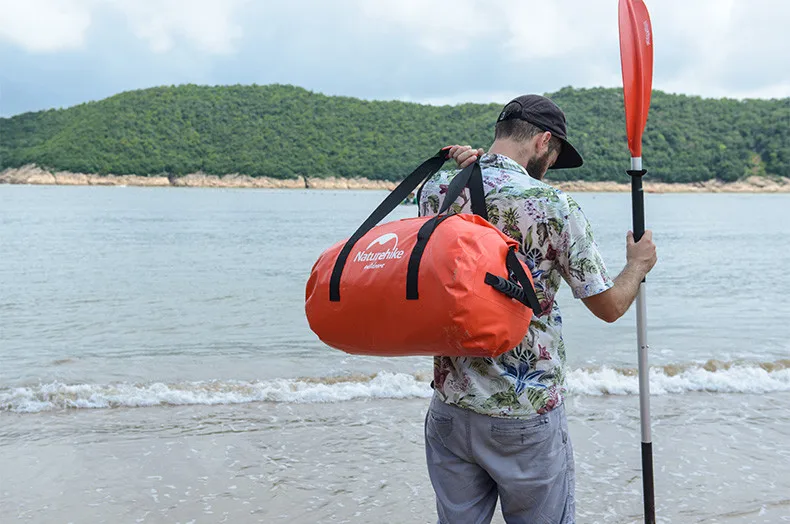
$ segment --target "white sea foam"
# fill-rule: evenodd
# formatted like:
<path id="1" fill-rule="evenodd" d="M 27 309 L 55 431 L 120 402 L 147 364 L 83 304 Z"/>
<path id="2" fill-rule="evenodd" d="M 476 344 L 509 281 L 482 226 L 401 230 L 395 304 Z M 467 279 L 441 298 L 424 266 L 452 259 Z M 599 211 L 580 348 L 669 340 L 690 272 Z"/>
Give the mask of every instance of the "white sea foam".
<path id="1" fill-rule="evenodd" d="M 147 384 L 85 384 L 71 385 L 59 383 L 52 383 L 29 387 L 0 389 L 0 411 L 27 413 L 62 409 L 87 408 L 144 407 L 163 405 L 232 404 L 252 402 L 282 402 L 305 403 L 338 402 L 364 398 L 384 398 L 391 399 L 429 397 L 431 393 L 428 383 L 410 374 L 382 372 L 372 377 L 349 377 L 345 379 L 308 379 L 304 380 L 284 379 L 251 382 L 235 381 L 213 381 L 170 384 L 157 383 Z"/>
<path id="2" fill-rule="evenodd" d="M 782 391 L 790 391 L 790 368 L 768 370 L 756 365 L 737 365 L 719 370 L 709 370 L 701 366 L 689 367 L 683 370 L 660 368 L 651 368 L 650 373 L 650 393 L 656 395 L 704 391 L 720 393 L 764 393 Z M 601 368 L 594 370 L 574 370 L 567 376 L 568 389 L 571 393 L 581 395 L 639 395 L 638 376 L 631 370 L 622 371 L 610 368 Z"/>
<path id="3" fill-rule="evenodd" d="M 93 408 L 142 407 L 166 405 L 231 404 L 254 402 L 317 403 L 343 402 L 358 399 L 384 399 L 427 398 L 432 395 L 428 375 L 382 372 L 372 376 L 333 377 L 260 381 L 209 381 L 201 382 L 133 384 L 75 384 L 52 383 L 26 387 L 0 389 L 0 412 L 30 413 L 55 410 Z M 651 368 L 650 379 L 651 394 L 680 394 L 699 391 L 723 393 L 761 393 L 790 391 L 790 363 L 782 361 L 768 364 L 750 363 L 736 364 L 724 363 Z M 576 369 L 569 373 L 567 383 L 568 392 L 577 395 L 638 395 L 638 380 L 635 370 L 604 368 Z"/>

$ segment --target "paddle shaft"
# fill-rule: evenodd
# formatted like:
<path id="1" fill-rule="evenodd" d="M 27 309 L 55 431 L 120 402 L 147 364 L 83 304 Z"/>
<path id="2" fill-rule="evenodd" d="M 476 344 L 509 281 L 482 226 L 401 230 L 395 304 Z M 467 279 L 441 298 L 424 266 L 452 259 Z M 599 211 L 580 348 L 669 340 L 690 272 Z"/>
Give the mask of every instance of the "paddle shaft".
<path id="1" fill-rule="evenodd" d="M 638 357 L 638 369 L 640 400 L 640 419 L 641 423 L 643 486 L 645 520 L 646 524 L 655 524 L 655 516 L 651 427 L 650 420 L 650 405 L 647 331 L 647 316 L 645 290 L 645 279 L 642 280 L 636 300 Z M 642 178 L 646 172 L 642 169 L 642 157 L 631 157 L 631 170 L 627 173 L 631 176 L 632 184 L 632 206 L 634 239 L 638 242 L 642 237 L 645 231 L 644 198 Z"/>

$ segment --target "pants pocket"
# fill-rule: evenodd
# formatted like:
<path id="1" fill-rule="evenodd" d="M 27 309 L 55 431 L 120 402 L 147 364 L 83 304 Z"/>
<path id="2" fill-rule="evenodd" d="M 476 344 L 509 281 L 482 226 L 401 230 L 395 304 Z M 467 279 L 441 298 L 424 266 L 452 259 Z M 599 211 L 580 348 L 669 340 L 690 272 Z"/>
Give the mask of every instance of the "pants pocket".
<path id="1" fill-rule="evenodd" d="M 551 427 L 548 416 L 542 415 L 532 419 L 520 421 L 515 420 L 504 422 L 496 422 L 491 424 L 491 439 L 502 445 L 509 446 L 527 446 L 537 444 L 546 440 L 551 434 Z"/>
<path id="2" fill-rule="evenodd" d="M 437 437 L 442 441 L 449 437 L 453 429 L 453 418 L 436 412 L 432 410 L 429 410 L 427 420 L 427 431 L 428 437 L 432 436 Z"/>

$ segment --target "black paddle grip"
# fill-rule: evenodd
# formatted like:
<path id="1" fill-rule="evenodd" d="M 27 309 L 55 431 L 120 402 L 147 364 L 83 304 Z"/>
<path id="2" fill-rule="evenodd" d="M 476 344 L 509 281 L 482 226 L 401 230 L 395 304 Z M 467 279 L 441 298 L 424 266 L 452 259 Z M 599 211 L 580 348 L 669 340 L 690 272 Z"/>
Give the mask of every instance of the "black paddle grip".
<path id="1" fill-rule="evenodd" d="M 643 491 L 645 519 L 645 524 L 656 524 L 655 507 L 655 499 L 653 475 L 652 443 L 648 443 L 642 442 L 641 446 L 642 454 L 643 486 Z"/>
<path id="2" fill-rule="evenodd" d="M 638 242 L 644 234 L 645 230 L 644 195 L 642 181 L 642 177 L 648 172 L 645 170 L 628 170 L 627 173 L 631 178 L 632 209 L 633 215 L 633 230 L 635 242 Z"/>

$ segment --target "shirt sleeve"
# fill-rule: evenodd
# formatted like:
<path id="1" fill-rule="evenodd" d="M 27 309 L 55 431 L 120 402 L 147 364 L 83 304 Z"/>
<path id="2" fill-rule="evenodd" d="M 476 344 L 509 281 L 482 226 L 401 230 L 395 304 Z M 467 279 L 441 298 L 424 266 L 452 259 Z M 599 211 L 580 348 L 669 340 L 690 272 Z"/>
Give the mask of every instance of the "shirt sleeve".
<path id="1" fill-rule="evenodd" d="M 565 224 L 560 241 L 561 249 L 558 249 L 557 258 L 561 274 L 572 290 L 574 297 L 580 299 L 602 293 L 613 286 L 613 282 L 608 273 L 602 256 L 594 239 L 591 225 L 577 203 L 570 196 L 564 195 L 567 201 Z"/>

